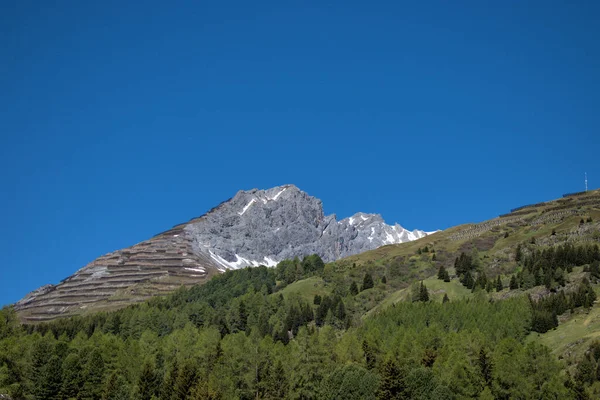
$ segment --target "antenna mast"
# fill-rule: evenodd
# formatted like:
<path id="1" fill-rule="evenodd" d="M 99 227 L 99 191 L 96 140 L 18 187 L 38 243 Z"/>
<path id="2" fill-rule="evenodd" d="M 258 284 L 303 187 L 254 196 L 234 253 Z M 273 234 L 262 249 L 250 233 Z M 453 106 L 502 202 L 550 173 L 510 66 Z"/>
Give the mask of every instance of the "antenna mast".
<path id="1" fill-rule="evenodd" d="M 588 189 L 588 184 L 587 175 L 587 171 L 585 174 L 585 190 L 587 193 Z"/>

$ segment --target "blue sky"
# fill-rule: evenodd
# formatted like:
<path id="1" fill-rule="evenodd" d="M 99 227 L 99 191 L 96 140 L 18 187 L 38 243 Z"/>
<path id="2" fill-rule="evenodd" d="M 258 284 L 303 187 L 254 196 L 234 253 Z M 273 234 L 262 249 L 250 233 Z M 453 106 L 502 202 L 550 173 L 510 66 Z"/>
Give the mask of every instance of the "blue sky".
<path id="1" fill-rule="evenodd" d="M 429 230 L 488 219 L 521 205 L 560 197 L 561 193 L 583 190 L 583 173 L 588 171 L 590 187 L 599 187 L 600 97 L 600 2 L 589 1 L 413 2 L 194 2 L 59 2 L 5 1 L 0 18 L 0 168 L 2 172 L 0 263 L 0 305 L 13 302 L 44 283 L 55 283 L 102 254 L 137 243 L 173 225 L 199 215 L 242 189 L 265 188 L 290 183 L 323 200 L 326 212 L 346 217 L 358 211 L 381 213 L 388 223 Z"/>

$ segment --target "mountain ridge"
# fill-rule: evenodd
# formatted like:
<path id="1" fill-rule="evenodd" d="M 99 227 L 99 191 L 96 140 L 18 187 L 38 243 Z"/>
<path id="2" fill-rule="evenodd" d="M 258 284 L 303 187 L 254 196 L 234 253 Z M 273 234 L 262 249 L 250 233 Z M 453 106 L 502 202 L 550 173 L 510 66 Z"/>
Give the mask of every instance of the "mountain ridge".
<path id="1" fill-rule="evenodd" d="M 388 226 L 379 214 L 358 213 L 338 221 L 335 214 L 325 216 L 321 200 L 307 194 L 294 185 L 288 184 L 264 190 L 255 189 L 238 191 L 233 197 L 212 208 L 208 212 L 132 246 L 102 255 L 55 285 L 45 285 L 31 292 L 14 305 L 26 321 L 43 321 L 93 310 L 109 310 L 144 301 L 153 296 L 172 292 L 182 285 L 187 286 L 204 283 L 214 275 L 227 270 L 259 265 L 274 266 L 282 260 L 316 254 L 328 262 L 390 244 L 400 243 L 425 237 L 428 233 L 420 230 L 408 231 L 398 224 Z"/>

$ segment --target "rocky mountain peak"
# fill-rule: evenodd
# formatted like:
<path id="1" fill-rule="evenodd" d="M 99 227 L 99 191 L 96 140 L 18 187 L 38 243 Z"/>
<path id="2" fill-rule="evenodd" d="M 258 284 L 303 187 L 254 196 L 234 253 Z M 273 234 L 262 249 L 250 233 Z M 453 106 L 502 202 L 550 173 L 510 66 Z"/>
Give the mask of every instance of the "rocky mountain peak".
<path id="1" fill-rule="evenodd" d="M 337 221 L 336 215 L 324 216 L 321 200 L 310 196 L 293 185 L 284 185 L 265 190 L 239 191 L 234 197 L 215 212 L 210 213 L 200 220 L 187 225 L 186 231 L 193 240 L 195 252 L 206 254 L 218 263 L 221 269 L 238 268 L 250 265 L 273 265 L 284 259 L 317 253 L 326 261 L 331 261 L 384 245 L 404 242 L 417 239 L 427 234 L 422 231 L 409 232 L 397 224 L 393 226 L 387 225 L 379 214 L 356 213 L 351 217 Z"/>

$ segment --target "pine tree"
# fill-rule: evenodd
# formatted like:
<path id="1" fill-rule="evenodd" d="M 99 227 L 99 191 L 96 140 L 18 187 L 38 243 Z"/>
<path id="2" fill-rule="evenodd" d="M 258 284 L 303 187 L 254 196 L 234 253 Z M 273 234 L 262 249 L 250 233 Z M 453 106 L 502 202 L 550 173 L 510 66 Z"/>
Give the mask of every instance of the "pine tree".
<path id="1" fill-rule="evenodd" d="M 63 379 L 60 393 L 60 397 L 66 399 L 78 397 L 79 391 L 83 384 L 83 380 L 79 355 L 76 353 L 70 353 L 65 358 L 62 364 L 62 375 Z"/>
<path id="2" fill-rule="evenodd" d="M 445 293 L 443 298 L 442 303 L 446 303 L 450 301 L 449 297 L 448 297 L 447 293 Z"/>
<path id="3" fill-rule="evenodd" d="M 510 290 L 515 290 L 519 288 L 519 286 L 516 278 L 515 275 L 512 275 L 510 280 L 509 287 Z"/>
<path id="4" fill-rule="evenodd" d="M 388 359 L 382 365 L 380 373 L 381 379 L 377 394 L 377 399 L 385 400 L 392 399 L 402 399 L 406 393 L 406 385 L 403 374 L 401 370 L 393 359 Z"/>
<path id="5" fill-rule="evenodd" d="M 497 292 L 499 292 L 503 290 L 504 288 L 501 279 L 500 275 L 498 275 L 497 278 L 495 286 Z"/>
<path id="6" fill-rule="evenodd" d="M 316 293 L 313 300 L 313 304 L 316 305 L 320 305 L 322 300 L 321 296 L 317 294 Z"/>
<path id="7" fill-rule="evenodd" d="M 429 294 L 427 289 L 422 280 L 420 285 L 419 292 L 419 301 L 424 302 L 428 302 L 429 300 Z"/>
<path id="8" fill-rule="evenodd" d="M 492 363 L 487 353 L 482 346 L 479 353 L 478 363 L 481 375 L 487 387 L 491 387 L 492 381 Z"/>
<path id="9" fill-rule="evenodd" d="M 450 282 L 450 279 L 449 274 L 443 265 L 441 265 L 438 271 L 438 279 L 442 280 L 445 282 Z"/>
<path id="10" fill-rule="evenodd" d="M 376 363 L 376 356 L 375 351 L 369 344 L 366 340 L 363 340 L 362 344 L 362 348 L 365 359 L 365 363 L 368 369 L 371 369 L 375 367 Z"/>
<path id="11" fill-rule="evenodd" d="M 475 282 L 470 272 L 468 270 L 463 276 L 461 280 L 461 282 L 466 288 L 473 289 Z"/>
<path id="12" fill-rule="evenodd" d="M 269 372 L 265 379 L 265 398 L 276 399 L 281 399 L 285 398 L 287 393 L 288 393 L 289 379 L 283 366 L 280 360 L 279 360 L 269 368 Z"/>
<path id="13" fill-rule="evenodd" d="M 105 383 L 102 395 L 102 400 L 129 400 L 130 398 L 127 382 L 123 377 L 115 371 L 113 371 Z"/>
<path id="14" fill-rule="evenodd" d="M 137 385 L 137 394 L 136 398 L 139 400 L 150 400 L 158 391 L 158 377 L 153 365 L 149 361 L 145 361 L 143 365 L 141 374 L 138 380 Z"/>
<path id="15" fill-rule="evenodd" d="M 350 294 L 354 296 L 358 294 L 359 292 L 357 284 L 353 281 L 351 285 L 350 286 L 349 290 Z"/>
<path id="16" fill-rule="evenodd" d="M 385 275 L 384 274 L 381 280 L 381 281 L 383 284 L 387 284 L 387 279 Z"/>
<path id="17" fill-rule="evenodd" d="M 190 359 L 184 363 L 180 369 L 173 388 L 172 400 L 183 400 L 187 399 L 190 395 L 193 387 L 196 382 L 197 378 L 197 372 L 195 366 Z"/>
<path id="18" fill-rule="evenodd" d="M 361 291 L 367 290 L 368 289 L 373 288 L 374 284 L 374 282 L 372 276 L 368 273 L 366 273 L 364 277 L 362 286 Z"/>
<path id="19" fill-rule="evenodd" d="M 62 379 L 61 374 L 61 361 L 57 355 L 52 355 L 46 365 L 42 368 L 38 383 L 39 386 L 36 387 L 37 398 L 44 399 L 54 399 L 58 395 L 61 388 Z"/>
<path id="20" fill-rule="evenodd" d="M 515 260 L 516 262 L 520 262 L 522 260 L 523 256 L 521 244 L 519 244 L 516 249 L 515 256 Z"/>
<path id="21" fill-rule="evenodd" d="M 178 364 L 176 357 L 171 366 L 162 383 L 160 390 L 160 400 L 169 400 L 172 398 L 173 388 L 175 387 L 175 383 L 179 373 Z"/>
<path id="22" fill-rule="evenodd" d="M 95 348 L 91 353 L 88 361 L 84 369 L 83 375 L 84 377 L 84 383 L 80 395 L 81 399 L 88 400 L 96 400 L 101 398 L 102 392 L 102 386 L 104 371 L 104 361 L 101 353 L 99 349 Z"/>

